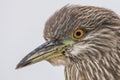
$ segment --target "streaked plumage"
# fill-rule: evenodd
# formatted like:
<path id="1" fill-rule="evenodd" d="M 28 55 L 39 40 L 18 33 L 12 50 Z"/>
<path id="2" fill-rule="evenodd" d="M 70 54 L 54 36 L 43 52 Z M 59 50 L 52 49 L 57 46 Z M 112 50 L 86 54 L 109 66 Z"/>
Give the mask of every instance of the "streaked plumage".
<path id="1" fill-rule="evenodd" d="M 65 67 L 65 79 L 68 80 L 120 80 L 120 19 L 117 14 L 116 14 L 112 11 L 104 8 L 89 6 L 84 6 L 72 5 L 70 6 L 65 6 L 59 10 L 53 15 L 49 18 L 45 25 L 44 34 L 44 38 L 48 41 L 61 42 L 66 43 L 67 47 L 65 46 L 61 48 L 63 49 L 58 50 L 56 50 L 60 48 L 55 49 L 55 52 L 52 53 L 58 53 L 60 50 L 63 55 L 45 59 L 54 65 L 64 65 Z M 74 31 L 79 28 L 83 30 L 84 30 L 84 34 L 82 38 L 75 40 L 72 35 Z M 18 67 L 23 67 L 27 65 L 28 65 L 27 61 L 30 56 L 30 54 L 28 58 L 28 56 L 23 59 L 18 65 Z M 38 51 L 36 48 L 32 54 Z M 38 62 L 37 60 L 33 63 Z M 30 58 L 29 64 L 31 64 L 30 62 Z M 55 47 L 51 48 L 54 49 L 54 48 Z M 41 52 L 40 50 L 39 53 Z"/>

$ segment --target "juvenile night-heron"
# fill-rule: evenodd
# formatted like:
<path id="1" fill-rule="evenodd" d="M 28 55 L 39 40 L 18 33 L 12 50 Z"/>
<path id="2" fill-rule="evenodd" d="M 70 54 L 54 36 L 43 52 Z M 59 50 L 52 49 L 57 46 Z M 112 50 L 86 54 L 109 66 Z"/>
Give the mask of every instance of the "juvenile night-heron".
<path id="1" fill-rule="evenodd" d="M 17 66 L 17 68 L 21 68 L 32 64 L 43 60 L 47 60 L 49 62 L 54 65 L 64 65 L 65 67 L 65 79 L 68 80 L 120 80 L 120 19 L 117 14 L 116 15 L 113 11 L 98 7 L 90 6 L 89 6 L 67 5 L 69 6 L 65 6 L 56 12 L 55 13 L 55 14 L 51 16 L 47 22 L 46 21 L 44 32 L 44 37 L 46 41 L 46 42 L 28 54 Z"/>

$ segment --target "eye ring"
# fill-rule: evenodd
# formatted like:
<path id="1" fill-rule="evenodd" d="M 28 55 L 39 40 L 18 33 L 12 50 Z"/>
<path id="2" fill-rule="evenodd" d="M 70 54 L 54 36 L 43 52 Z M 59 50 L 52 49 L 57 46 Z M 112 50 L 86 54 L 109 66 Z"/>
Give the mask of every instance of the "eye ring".
<path id="1" fill-rule="evenodd" d="M 73 36 L 75 39 L 79 39 L 84 35 L 84 31 L 82 29 L 78 29 L 73 32 Z"/>

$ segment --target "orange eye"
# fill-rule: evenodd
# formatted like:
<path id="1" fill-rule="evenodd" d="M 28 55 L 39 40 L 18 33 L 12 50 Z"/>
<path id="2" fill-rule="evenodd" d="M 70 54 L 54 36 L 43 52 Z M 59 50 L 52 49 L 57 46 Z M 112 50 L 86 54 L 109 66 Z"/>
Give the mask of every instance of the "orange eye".
<path id="1" fill-rule="evenodd" d="M 84 32 L 82 29 L 78 29 L 74 31 L 73 36 L 75 39 L 79 39 L 83 36 Z"/>

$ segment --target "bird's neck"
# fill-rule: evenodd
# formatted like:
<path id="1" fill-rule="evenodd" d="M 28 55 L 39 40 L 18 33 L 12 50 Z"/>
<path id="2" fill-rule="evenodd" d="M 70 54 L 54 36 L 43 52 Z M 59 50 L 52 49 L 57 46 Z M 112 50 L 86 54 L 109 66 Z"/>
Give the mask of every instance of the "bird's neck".
<path id="1" fill-rule="evenodd" d="M 99 61 L 101 62 L 93 61 L 82 61 L 78 63 L 73 63 L 65 67 L 65 76 L 66 80 L 113 80 L 120 79 L 120 62 L 119 62 L 114 59 L 115 62 L 114 63 L 112 62 L 106 62 L 103 60 Z M 110 63 L 112 64 L 109 64 Z M 119 64 L 116 64 L 117 63 Z"/>

